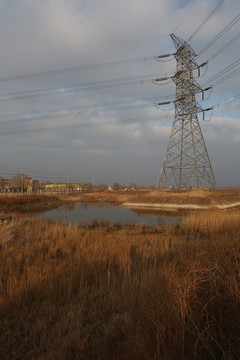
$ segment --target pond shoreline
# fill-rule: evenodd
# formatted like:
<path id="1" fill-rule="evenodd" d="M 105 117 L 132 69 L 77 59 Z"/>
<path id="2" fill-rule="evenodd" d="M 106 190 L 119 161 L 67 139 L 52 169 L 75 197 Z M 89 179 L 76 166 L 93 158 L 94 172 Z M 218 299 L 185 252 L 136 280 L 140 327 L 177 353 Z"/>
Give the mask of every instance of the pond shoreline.
<path id="1" fill-rule="evenodd" d="M 149 208 L 158 210 L 171 211 L 180 211 L 184 210 L 188 211 L 195 210 L 226 210 L 228 209 L 240 207 L 240 202 L 229 204 L 219 205 L 221 204 L 215 205 L 207 205 L 187 204 L 176 204 L 156 203 L 133 203 L 127 202 L 122 204 L 122 206 L 125 206 L 131 209 L 132 208 Z"/>
<path id="2" fill-rule="evenodd" d="M 176 224 L 180 221 L 181 217 L 177 212 L 169 213 L 171 212 L 153 212 L 149 209 L 145 211 L 137 211 L 137 209 L 132 209 L 118 204 L 111 204 L 108 202 L 103 203 L 97 202 L 80 202 L 82 203 L 65 204 L 53 209 L 32 210 L 24 212 L 27 216 L 35 218 L 45 219 L 56 221 L 61 221 L 65 223 L 78 224 L 82 226 L 84 224 L 87 226 L 97 224 L 110 225 L 110 224 L 114 225 L 125 226 L 129 224 L 145 224 L 148 226 L 152 226 L 161 224 L 163 225 L 173 223 L 171 224 Z"/>
<path id="3" fill-rule="evenodd" d="M 66 205 L 75 205 L 85 203 L 93 203 L 118 205 L 134 209 L 149 209 L 175 212 L 176 211 L 217 210 L 237 209 L 240 205 L 240 189 L 226 189 L 213 190 L 209 189 L 191 189 L 179 191 L 166 189 L 160 192 L 156 190 L 151 191 L 147 190 L 103 192 L 93 192 L 77 194 L 67 194 L 63 195 L 55 194 L 35 194 L 29 195 L 25 194 L 9 195 L 4 195 L 0 196 L 0 209 L 3 214 L 8 214 L 14 212 L 22 213 L 28 211 L 46 211 Z"/>

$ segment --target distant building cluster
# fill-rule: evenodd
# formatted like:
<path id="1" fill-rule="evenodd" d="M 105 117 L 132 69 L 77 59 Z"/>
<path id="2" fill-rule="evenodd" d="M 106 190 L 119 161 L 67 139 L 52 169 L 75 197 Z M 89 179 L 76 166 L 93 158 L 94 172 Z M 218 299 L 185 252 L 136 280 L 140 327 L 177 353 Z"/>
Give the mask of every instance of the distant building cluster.
<path id="1" fill-rule="evenodd" d="M 69 182 L 63 183 L 50 183 L 52 182 L 39 183 L 39 180 L 34 179 L 22 173 L 23 174 L 18 174 L 11 178 L 0 178 L 0 193 L 10 194 L 11 193 L 29 194 L 44 193 L 53 193 L 57 194 L 62 193 L 70 193 L 93 192 L 113 191 L 124 190 L 130 190 L 132 191 L 137 189 L 137 184 L 132 183 L 127 186 L 122 186 L 118 183 L 114 183 L 112 187 L 108 186 L 104 184 L 95 185 L 91 183 L 73 183 Z"/>
<path id="2" fill-rule="evenodd" d="M 68 182 L 70 183 L 49 183 L 41 184 L 40 188 L 41 192 L 62 193 L 70 193 L 85 192 L 102 191 L 106 191 L 108 190 L 108 186 L 104 184 L 98 185 L 94 185 L 91 183 L 74 183 Z"/>
<path id="3" fill-rule="evenodd" d="M 15 176 L 12 178 L 0 178 L 0 192 L 3 193 L 28 193 L 26 194 L 38 193 L 40 188 L 39 181 L 23 175 L 18 175 L 20 176 Z"/>
<path id="4" fill-rule="evenodd" d="M 82 184 L 74 183 L 62 183 L 56 184 L 51 183 L 47 184 L 41 185 L 41 190 L 47 192 L 81 192 L 84 190 L 84 186 Z"/>
<path id="5" fill-rule="evenodd" d="M 41 192 L 62 193 L 67 193 L 88 192 L 98 192 L 111 191 L 126 190 L 124 191 L 131 190 L 135 190 L 137 189 L 137 185 L 132 183 L 127 186 L 122 186 L 118 183 L 114 183 L 112 187 L 108 186 L 109 185 L 103 184 L 95 185 L 91 183 L 72 183 L 68 182 L 70 183 L 49 183 L 41 184 L 40 189 Z"/>

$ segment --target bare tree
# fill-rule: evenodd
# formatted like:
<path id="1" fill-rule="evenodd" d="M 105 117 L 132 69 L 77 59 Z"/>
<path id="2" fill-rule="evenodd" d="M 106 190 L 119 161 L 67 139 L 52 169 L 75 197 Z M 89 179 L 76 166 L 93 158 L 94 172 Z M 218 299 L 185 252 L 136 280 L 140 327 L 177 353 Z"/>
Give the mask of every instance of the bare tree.
<path id="1" fill-rule="evenodd" d="M 121 189 L 121 185 L 117 182 L 116 181 L 113 185 L 113 190 L 116 191 L 117 191 Z"/>

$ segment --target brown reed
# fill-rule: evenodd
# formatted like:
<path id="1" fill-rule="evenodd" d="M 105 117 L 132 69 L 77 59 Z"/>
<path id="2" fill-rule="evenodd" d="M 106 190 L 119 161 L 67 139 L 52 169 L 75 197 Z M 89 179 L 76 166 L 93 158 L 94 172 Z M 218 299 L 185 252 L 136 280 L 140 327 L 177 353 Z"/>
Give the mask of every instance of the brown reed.
<path id="1" fill-rule="evenodd" d="M 145 226 L 131 226 L 121 229 L 108 226 L 100 226 L 90 229 L 84 227 L 18 217 L 14 223 L 2 226 L 0 231 L 0 337 L 1 359 L 160 359 L 239 359 L 240 353 L 240 213 L 235 211 L 229 212 L 200 213 L 191 215 L 185 222 L 176 227 L 168 226 L 149 228 Z"/>

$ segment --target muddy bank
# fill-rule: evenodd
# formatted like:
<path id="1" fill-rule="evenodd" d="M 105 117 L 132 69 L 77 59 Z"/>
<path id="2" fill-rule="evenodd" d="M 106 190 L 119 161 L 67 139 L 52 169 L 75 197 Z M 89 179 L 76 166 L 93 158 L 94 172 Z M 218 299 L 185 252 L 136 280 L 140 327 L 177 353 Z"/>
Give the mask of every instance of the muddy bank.
<path id="1" fill-rule="evenodd" d="M 2 195 L 0 198 L 0 210 L 2 213 L 17 212 L 24 212 L 30 210 L 47 209 L 57 207 L 66 202 L 59 197 L 55 196 L 41 195 Z"/>

